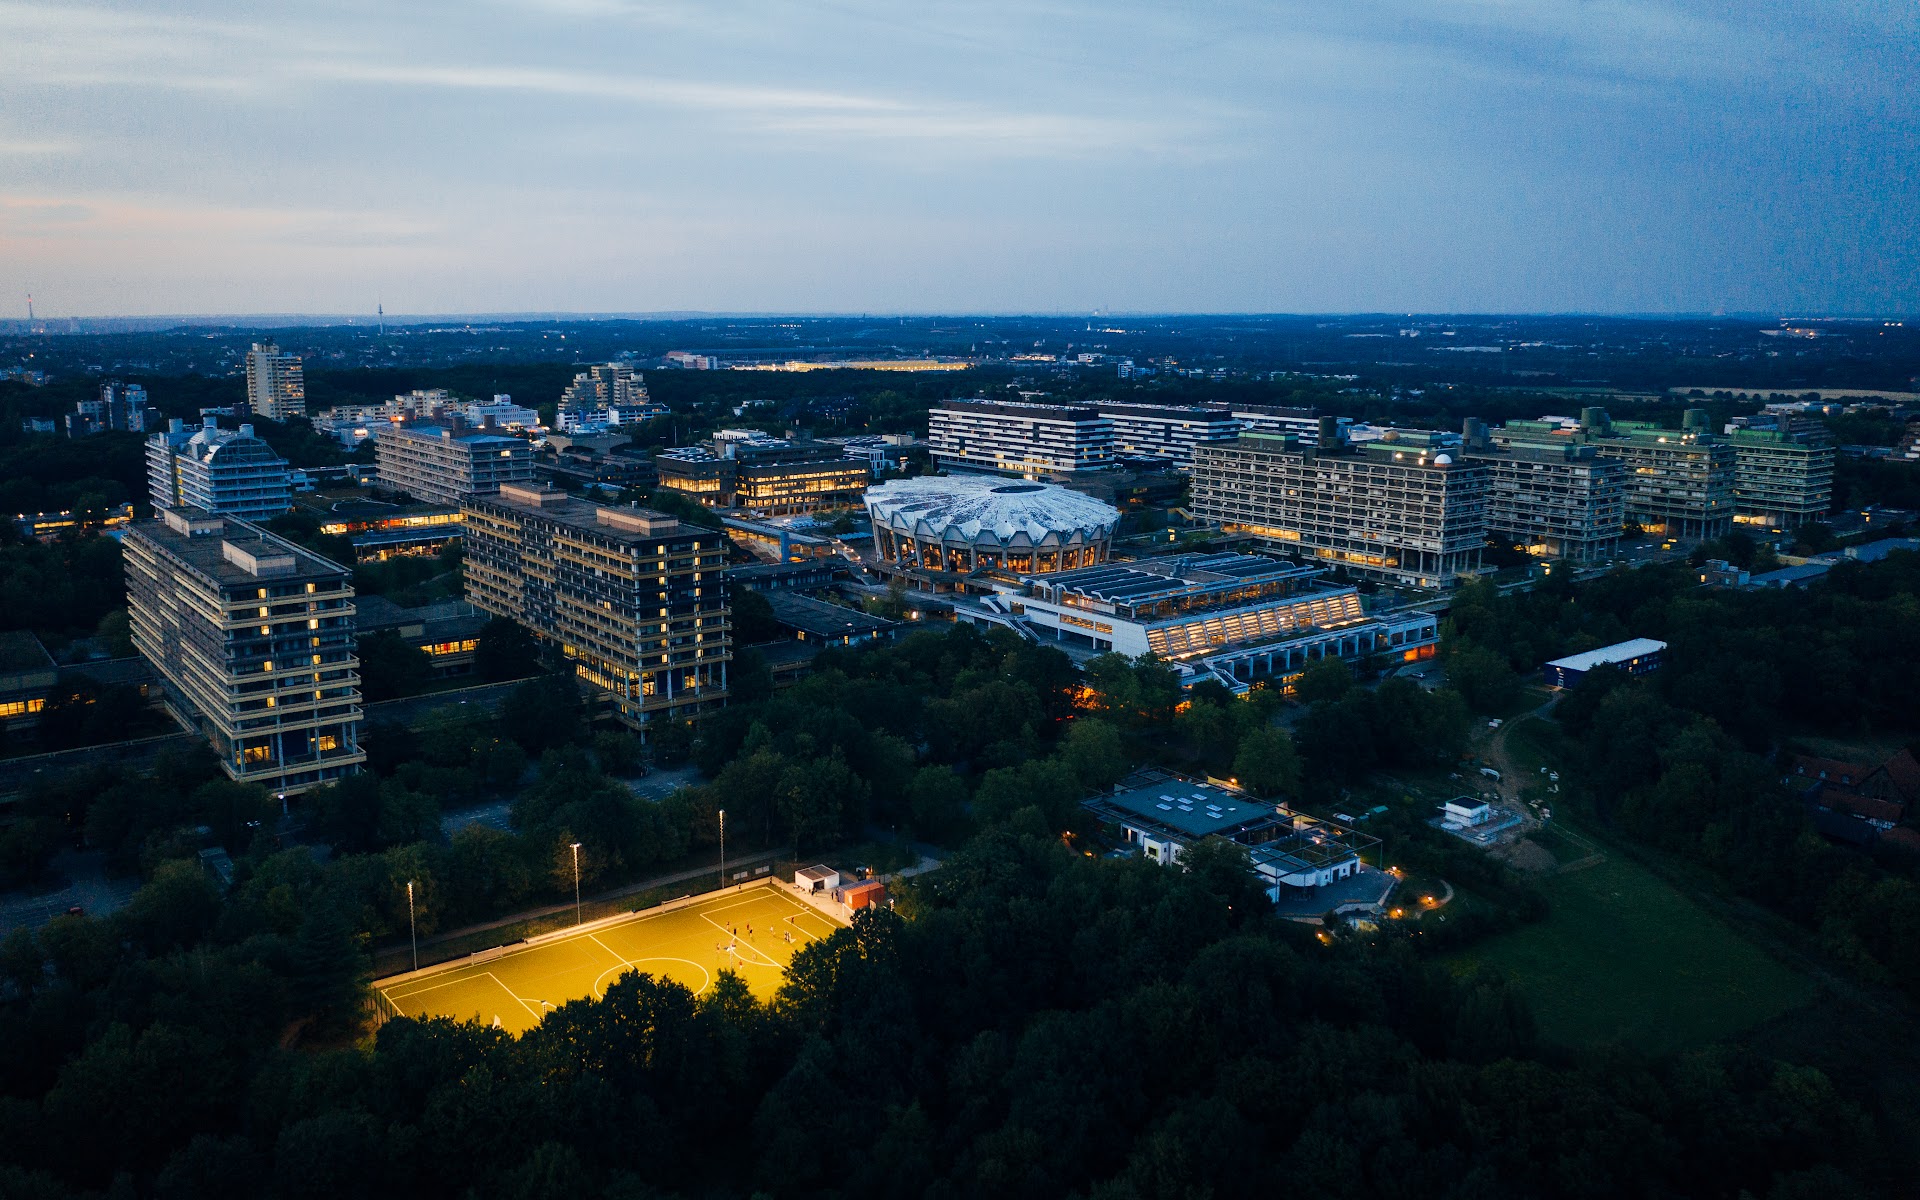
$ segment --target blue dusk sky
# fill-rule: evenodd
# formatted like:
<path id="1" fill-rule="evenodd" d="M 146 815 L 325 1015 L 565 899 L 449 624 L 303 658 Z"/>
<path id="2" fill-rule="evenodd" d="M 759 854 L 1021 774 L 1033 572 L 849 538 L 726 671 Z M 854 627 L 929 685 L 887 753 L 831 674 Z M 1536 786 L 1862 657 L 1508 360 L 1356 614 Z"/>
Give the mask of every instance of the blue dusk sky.
<path id="1" fill-rule="evenodd" d="M 1019 3 L 570 0 L 299 0 L 295 2 L 0 0 L 0 314 L 96 315 L 277 312 L 669 311 L 909 312 L 1254 311 L 1912 312 L 1920 309 L 1920 7 L 1911 0 L 1328 0 L 1225 3 L 1041 0 Z"/>

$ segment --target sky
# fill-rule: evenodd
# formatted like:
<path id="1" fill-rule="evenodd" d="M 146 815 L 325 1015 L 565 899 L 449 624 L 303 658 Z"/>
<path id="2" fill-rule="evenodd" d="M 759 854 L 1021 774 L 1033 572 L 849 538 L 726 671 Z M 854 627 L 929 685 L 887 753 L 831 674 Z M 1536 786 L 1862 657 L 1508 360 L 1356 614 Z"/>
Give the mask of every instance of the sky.
<path id="1" fill-rule="evenodd" d="M 1920 311 L 1920 7 L 1909 0 L 1268 0 L 1264 3 L 1092 2 L 504 0 L 0 2 L 0 317 L 78 315 L 533 312 L 1734 312 L 1911 314 Z"/>

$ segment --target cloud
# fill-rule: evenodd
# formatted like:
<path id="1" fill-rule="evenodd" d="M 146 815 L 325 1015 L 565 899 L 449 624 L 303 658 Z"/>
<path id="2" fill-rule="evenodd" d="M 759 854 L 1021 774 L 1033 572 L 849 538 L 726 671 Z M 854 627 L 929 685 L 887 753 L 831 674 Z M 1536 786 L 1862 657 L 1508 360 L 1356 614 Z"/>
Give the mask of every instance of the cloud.
<path id="1" fill-rule="evenodd" d="M 402 277 L 433 306 L 603 308 L 1125 307 L 1707 307 L 1704 290 L 1825 302 L 1844 293 L 1920 298 L 1913 179 L 1920 169 L 1920 11 L 1907 0 L 1751 0 L 1213 0 L 1198 6 L 1151 0 L 747 0 L 320 0 L 265 7 L 252 0 L 0 1 L 0 222 L 10 259 L 117 309 L 182 310 L 183 299 L 284 311 Z M 1812 262 L 1863 264 L 1829 290 Z"/>

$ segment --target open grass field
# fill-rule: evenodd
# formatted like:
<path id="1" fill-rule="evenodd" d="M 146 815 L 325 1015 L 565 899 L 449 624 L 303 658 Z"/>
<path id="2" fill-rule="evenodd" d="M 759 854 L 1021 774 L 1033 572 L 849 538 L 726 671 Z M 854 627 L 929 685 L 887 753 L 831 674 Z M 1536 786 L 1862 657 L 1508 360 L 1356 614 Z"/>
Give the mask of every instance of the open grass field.
<path id="1" fill-rule="evenodd" d="M 462 961 L 393 982 L 376 981 L 375 987 L 401 1014 L 473 1020 L 521 1033 L 537 1025 L 547 1012 L 570 1000 L 600 996 L 622 974 L 632 969 L 677 981 L 700 994 L 724 968 L 736 972 L 757 996 L 770 998 L 799 948 L 829 935 L 839 925 L 815 908 L 768 883 L 663 912 L 651 912 L 513 949 L 478 962 Z"/>
<path id="2" fill-rule="evenodd" d="M 1544 1037 L 1573 1047 L 1624 1044 L 1657 1054 L 1735 1035 L 1812 1001 L 1816 990 L 1806 978 L 1784 966 L 1650 872 L 1614 853 L 1599 864 L 1542 879 L 1553 910 L 1545 920 L 1488 940 L 1453 959 L 1454 968 L 1465 973 L 1484 963 L 1500 968 L 1527 996 Z"/>

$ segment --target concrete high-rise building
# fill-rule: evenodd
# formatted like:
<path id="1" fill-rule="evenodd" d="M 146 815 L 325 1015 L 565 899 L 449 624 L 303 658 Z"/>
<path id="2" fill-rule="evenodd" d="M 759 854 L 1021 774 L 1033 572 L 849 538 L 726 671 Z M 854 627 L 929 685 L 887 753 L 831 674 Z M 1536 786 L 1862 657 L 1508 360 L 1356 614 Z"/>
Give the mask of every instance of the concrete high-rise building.
<path id="1" fill-rule="evenodd" d="M 1626 465 L 1626 518 L 1649 532 L 1673 538 L 1702 539 L 1718 537 L 1729 531 L 1733 514 L 1734 450 L 1730 441 L 1710 433 L 1705 410 L 1687 410 L 1682 429 L 1674 430 L 1643 422 L 1614 422 L 1603 408 L 1587 408 L 1578 422 L 1563 418 L 1545 418 L 1535 421 L 1510 421 L 1489 435 L 1499 447 L 1591 445 L 1601 457 L 1618 459 Z"/>
<path id="2" fill-rule="evenodd" d="M 1209 407 L 1103 403 L 1098 406 L 1099 414 L 1111 422 L 1113 430 L 1113 448 L 1116 455 L 1150 456 L 1167 459 L 1178 469 L 1190 470 L 1194 447 L 1199 444 L 1234 440 L 1241 431 L 1241 423 L 1230 413 Z"/>
<path id="3" fill-rule="evenodd" d="M 1344 566 L 1354 574 L 1406 585 L 1439 589 L 1479 570 L 1485 538 L 1487 467 L 1465 459 L 1454 435 L 1399 431 L 1361 447 L 1342 445 L 1332 427 L 1320 431 L 1321 447 L 1308 447 L 1292 436 L 1249 432 L 1234 442 L 1199 445 L 1195 451 L 1191 506 L 1194 515 L 1324 564 Z"/>
<path id="4" fill-rule="evenodd" d="M 201 427 L 186 426 L 181 419 L 172 419 L 167 430 L 154 434 L 146 443 L 150 496 L 155 508 L 195 508 L 252 521 L 267 520 L 291 509 L 291 484 L 289 466 L 265 441 L 257 437 L 251 424 L 243 424 L 236 430 L 222 430 L 210 416 Z"/>
<path id="5" fill-rule="evenodd" d="M 122 539 L 133 644 L 161 677 L 164 702 L 178 719 L 208 737 L 228 777 L 290 795 L 356 772 L 365 759 L 358 742 L 362 716 L 351 571 L 247 522 L 193 508 L 166 508 L 157 520 L 132 525 Z"/>
<path id="6" fill-rule="evenodd" d="M 253 343 L 247 358 L 248 402 L 253 412 L 277 422 L 306 415 L 306 401 L 302 360 L 299 356 L 281 353 L 276 343 Z"/>
<path id="7" fill-rule="evenodd" d="M 1208 404 L 1208 408 L 1229 413 L 1239 424 L 1241 431 L 1291 434 L 1299 438 L 1303 445 L 1316 447 L 1319 443 L 1320 417 L 1317 409 L 1215 401 Z M 1351 418 L 1339 417 L 1334 419 L 1336 428 L 1343 436 L 1352 426 Z"/>
<path id="8" fill-rule="evenodd" d="M 159 414 L 149 407 L 145 388 L 138 384 L 125 384 L 118 380 L 111 380 L 100 385 L 97 398 L 77 401 L 74 412 L 64 415 L 64 430 L 68 437 L 81 437 L 107 431 L 146 432 L 150 421 L 157 421 Z"/>
<path id="9" fill-rule="evenodd" d="M 1489 473 L 1486 518 L 1487 530 L 1535 555 L 1559 557 L 1579 564 L 1602 560 L 1616 554 L 1625 521 L 1626 465 L 1621 459 L 1602 457 L 1594 446 L 1584 444 L 1540 445 L 1522 443 L 1496 448 L 1484 423 L 1470 418 L 1465 425 L 1462 449 L 1468 460 L 1484 465 Z"/>
<path id="10" fill-rule="evenodd" d="M 494 494 L 465 501 L 466 597 L 477 608 L 515 621 L 570 660 L 578 676 L 608 693 L 618 719 L 643 733 L 658 720 L 685 720 L 725 703 L 732 644 L 725 536 L 652 510 L 598 506 L 555 489 L 509 484 Z"/>
<path id="11" fill-rule="evenodd" d="M 382 429 L 376 440 L 376 459 L 379 482 L 384 489 L 408 495 L 420 503 L 455 505 L 472 496 L 491 494 L 504 484 L 532 482 L 534 471 L 532 445 L 522 438 L 486 431 L 427 424 L 395 425 Z"/>
<path id="12" fill-rule="evenodd" d="M 1734 523 L 1787 531 L 1807 522 L 1823 520 L 1831 506 L 1836 448 L 1822 421 L 1793 418 L 1785 413 L 1765 413 L 1757 416 L 1734 418 L 1724 429 L 1734 448 Z"/>
<path id="13" fill-rule="evenodd" d="M 1112 465 L 1115 425 L 1095 407 L 971 399 L 940 402 L 930 409 L 928 442 L 937 468 L 968 472 L 1001 474 L 1035 478 L 1045 473 L 1096 469 Z"/>
<path id="14" fill-rule="evenodd" d="M 611 363 L 592 367 L 576 375 L 561 397 L 556 416 L 556 425 L 565 433 L 585 433 L 602 432 L 613 426 L 638 424 L 669 412 L 665 406 L 652 402 L 645 386 L 643 374 L 624 364 Z"/>

